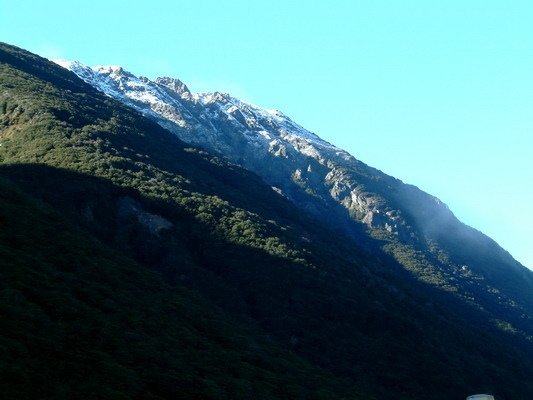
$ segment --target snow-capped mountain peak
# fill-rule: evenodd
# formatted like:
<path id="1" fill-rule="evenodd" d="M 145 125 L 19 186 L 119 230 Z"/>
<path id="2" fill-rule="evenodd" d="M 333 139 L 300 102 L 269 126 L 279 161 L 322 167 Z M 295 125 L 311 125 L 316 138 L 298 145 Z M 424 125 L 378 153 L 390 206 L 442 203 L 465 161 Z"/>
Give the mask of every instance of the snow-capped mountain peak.
<path id="1" fill-rule="evenodd" d="M 97 89 L 142 113 L 173 133 L 183 141 L 217 153 L 257 174 L 300 207 L 321 218 L 336 221 L 345 221 L 347 212 L 361 222 L 373 228 L 380 228 L 400 237 L 413 238 L 411 227 L 397 205 L 415 198 L 417 202 L 424 201 L 429 211 L 440 215 L 453 216 L 446 206 L 435 203 L 430 196 L 357 160 L 347 152 L 334 146 L 296 123 L 280 111 L 258 107 L 221 92 L 193 93 L 179 78 L 161 77 L 154 80 L 133 75 L 119 66 L 105 66 L 89 67 L 76 61 L 54 60 L 58 64 L 70 70 Z"/>
<path id="2" fill-rule="evenodd" d="M 110 75 L 114 75 L 118 76 L 124 74 L 124 70 L 121 66 L 115 65 L 103 65 L 99 66 L 95 66 L 90 69 L 92 69 L 102 74 Z"/>

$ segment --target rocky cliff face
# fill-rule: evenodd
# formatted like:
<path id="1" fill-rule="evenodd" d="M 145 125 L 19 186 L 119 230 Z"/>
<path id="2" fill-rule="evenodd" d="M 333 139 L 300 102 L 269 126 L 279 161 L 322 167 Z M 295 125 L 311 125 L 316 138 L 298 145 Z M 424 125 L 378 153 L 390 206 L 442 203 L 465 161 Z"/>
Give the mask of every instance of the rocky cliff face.
<path id="1" fill-rule="evenodd" d="M 527 289 L 533 285 L 533 275 L 488 237 L 458 221 L 446 205 L 434 197 L 359 161 L 347 152 L 325 141 L 296 123 L 279 111 L 264 109 L 241 101 L 224 93 L 192 93 L 182 81 L 164 76 L 153 81 L 143 77 L 137 77 L 118 66 L 88 67 L 77 62 L 55 61 L 72 71 L 89 84 L 154 120 L 186 142 L 216 153 L 258 174 L 276 191 L 285 196 L 302 209 L 341 231 L 357 238 L 363 234 L 389 243 L 388 252 L 408 270 L 421 279 L 457 294 L 467 300 L 475 294 L 483 296 L 486 310 L 504 308 L 514 315 L 512 322 L 526 331 L 533 328 L 531 313 L 533 306 L 533 294 Z M 509 301 L 517 287 L 505 275 L 511 270 L 521 275 L 517 280 L 521 294 L 521 302 Z"/>

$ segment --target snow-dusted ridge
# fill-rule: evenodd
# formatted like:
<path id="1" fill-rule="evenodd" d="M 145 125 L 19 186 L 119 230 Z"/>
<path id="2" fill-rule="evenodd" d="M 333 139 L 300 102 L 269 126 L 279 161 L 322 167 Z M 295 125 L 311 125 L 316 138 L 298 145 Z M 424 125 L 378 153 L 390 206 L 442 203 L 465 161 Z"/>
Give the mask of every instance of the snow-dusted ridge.
<path id="1" fill-rule="evenodd" d="M 347 152 L 325 141 L 296 123 L 280 111 L 262 108 L 220 92 L 202 93 L 192 93 L 184 83 L 175 78 L 161 77 L 154 80 L 136 76 L 119 66 L 100 66 L 90 67 L 76 61 L 52 60 L 73 72 L 86 82 L 107 95 L 120 101 L 154 120 L 186 142 L 217 153 L 257 174 L 300 207 L 339 226 L 351 224 L 346 218 L 346 210 L 354 218 L 371 227 L 384 229 L 392 234 L 407 238 L 412 237 L 411 224 L 404 219 L 405 210 L 417 212 L 407 205 L 402 212 L 397 204 L 424 200 L 426 210 L 453 217 L 450 211 L 435 198 L 360 162 Z"/>
<path id="2" fill-rule="evenodd" d="M 90 67 L 79 62 L 59 59 L 53 59 L 55 63 L 75 73 L 86 82 L 108 95 L 132 106 L 145 114 L 150 114 L 154 117 L 160 116 L 182 127 L 198 125 L 199 121 L 195 121 L 188 109 L 197 105 L 201 105 L 207 108 L 217 108 L 203 117 L 221 117 L 220 113 L 230 121 L 238 121 L 249 131 L 247 136 L 263 142 L 269 138 L 283 136 L 287 142 L 300 139 L 308 143 L 308 147 L 300 142 L 297 147 L 310 154 L 315 154 L 314 146 L 334 148 L 331 145 L 292 121 L 289 117 L 277 110 L 265 109 L 232 97 L 228 94 L 219 92 L 193 93 L 179 80 L 171 78 L 158 78 L 154 81 L 141 77 L 137 77 L 117 65 Z M 199 144 L 192 137 L 184 137 L 178 134 L 182 140 Z M 273 128 L 277 131 L 278 135 L 267 135 L 260 133 L 268 130 L 272 134 Z M 260 132 L 254 136 L 253 132 Z"/>

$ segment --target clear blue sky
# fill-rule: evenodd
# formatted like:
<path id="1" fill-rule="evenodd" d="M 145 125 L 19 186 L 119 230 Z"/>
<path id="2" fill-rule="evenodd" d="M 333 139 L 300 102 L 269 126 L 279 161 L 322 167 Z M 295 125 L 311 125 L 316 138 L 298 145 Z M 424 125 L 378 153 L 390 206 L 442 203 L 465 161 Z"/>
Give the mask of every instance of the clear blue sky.
<path id="1" fill-rule="evenodd" d="M 163 1 L 139 2 L 117 1 L 33 1 L 19 2 L 0 0 L 0 39 L 49 57 L 76 59 L 89 65 L 120 64 L 134 73 L 150 77 L 169 75 L 183 79 L 193 91 L 221 90 L 265 107 L 279 109 L 307 128 L 348 151 L 361 160 L 439 197 L 464 221 L 492 237 L 526 266 L 533 267 L 533 1 L 455 1 L 369 1 L 310 2 L 306 1 Z"/>

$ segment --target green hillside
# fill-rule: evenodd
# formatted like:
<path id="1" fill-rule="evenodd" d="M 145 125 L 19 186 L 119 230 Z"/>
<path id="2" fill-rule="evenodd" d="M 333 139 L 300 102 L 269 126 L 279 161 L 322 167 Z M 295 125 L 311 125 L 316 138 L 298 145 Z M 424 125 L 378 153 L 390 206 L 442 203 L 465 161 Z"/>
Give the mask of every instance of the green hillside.
<path id="1" fill-rule="evenodd" d="M 189 148 L 156 124 L 89 87 L 71 73 L 39 57 L 7 45 L 0 45 L 0 176 L 2 180 L 1 245 L 5 257 L 2 306 L 9 318 L 2 319 L 3 367 L 5 391 L 17 398 L 34 397 L 37 390 L 49 398 L 70 398 L 75 390 L 78 398 L 216 398 L 350 398 L 356 391 L 380 398 L 393 395 L 400 399 L 451 399 L 486 391 L 506 399 L 527 399 L 533 397 L 531 332 L 495 328 L 494 319 L 501 317 L 459 297 L 419 281 L 376 248 L 362 247 L 305 216 L 255 175 L 195 148 Z"/>

